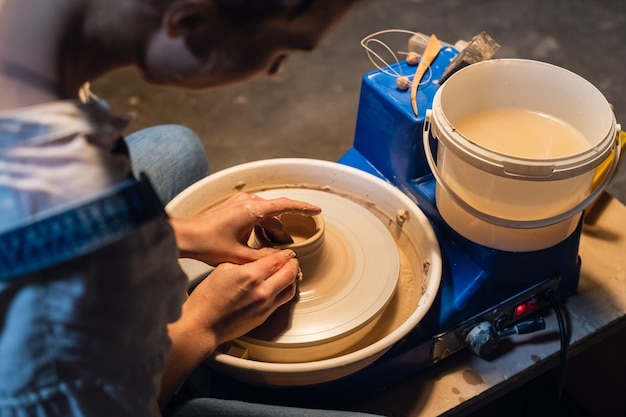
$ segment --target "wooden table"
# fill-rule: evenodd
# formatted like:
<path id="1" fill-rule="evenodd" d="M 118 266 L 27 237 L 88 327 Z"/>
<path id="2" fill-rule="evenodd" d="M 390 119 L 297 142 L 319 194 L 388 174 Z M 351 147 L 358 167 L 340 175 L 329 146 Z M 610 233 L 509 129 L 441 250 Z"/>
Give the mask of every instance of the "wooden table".
<path id="1" fill-rule="evenodd" d="M 463 415 L 476 410 L 559 364 L 560 342 L 558 324 L 555 313 L 550 310 L 545 316 L 546 330 L 525 335 L 518 335 L 502 340 L 499 349 L 505 352 L 489 362 L 466 351 L 458 353 L 427 369 L 361 404 L 360 410 L 390 416 L 418 416 Z M 584 225 L 579 252 L 582 259 L 582 267 L 578 293 L 563 302 L 563 311 L 569 320 L 571 336 L 568 352 L 569 357 L 590 348 L 606 339 L 609 335 L 626 327 L 626 207 L 617 200 L 612 198 L 594 225 Z"/>

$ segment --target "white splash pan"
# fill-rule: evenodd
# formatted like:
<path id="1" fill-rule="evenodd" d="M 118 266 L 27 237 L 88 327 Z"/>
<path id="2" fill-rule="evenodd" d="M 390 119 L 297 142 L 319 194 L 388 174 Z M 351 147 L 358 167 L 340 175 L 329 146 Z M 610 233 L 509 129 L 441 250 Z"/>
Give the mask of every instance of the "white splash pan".
<path id="1" fill-rule="evenodd" d="M 333 162 L 310 159 L 287 158 L 257 161 L 232 167 L 211 175 L 190 186 L 171 201 L 165 208 L 172 217 L 186 217 L 194 215 L 222 201 L 238 191 L 253 192 L 275 188 L 312 188 L 340 195 L 365 207 L 374 214 L 387 228 L 404 256 L 404 268 L 412 282 L 409 286 L 398 287 L 396 294 L 402 299 L 398 303 L 401 307 L 409 299 L 413 299 L 407 313 L 398 318 L 389 320 L 389 329 L 372 331 L 373 339 L 350 351 L 327 359 L 297 363 L 279 363 L 255 361 L 229 355 L 218 350 L 208 361 L 210 366 L 236 379 L 259 385 L 282 386 L 305 386 L 331 381 L 357 372 L 378 359 L 411 330 L 416 327 L 430 308 L 439 289 L 442 267 L 439 245 L 434 232 L 427 218 L 412 200 L 388 182 L 358 169 Z M 190 260 L 181 260 L 181 265 L 191 280 L 209 270 L 209 266 Z"/>

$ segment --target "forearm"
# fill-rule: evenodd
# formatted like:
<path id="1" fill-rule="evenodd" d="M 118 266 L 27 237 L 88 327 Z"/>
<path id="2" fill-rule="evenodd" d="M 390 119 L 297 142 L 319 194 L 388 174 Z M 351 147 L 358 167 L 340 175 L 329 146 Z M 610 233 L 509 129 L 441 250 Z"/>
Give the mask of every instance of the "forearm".
<path id="1" fill-rule="evenodd" d="M 198 330 L 198 328 L 190 318 L 191 312 L 186 312 L 183 305 L 183 314 L 179 320 L 169 325 L 168 330 L 172 345 L 168 360 L 167 368 L 162 378 L 161 384 L 161 388 L 158 401 L 161 408 L 163 408 L 196 367 L 211 355 L 216 347 L 215 337 L 205 331 Z"/>
<path id="2" fill-rule="evenodd" d="M 188 220 L 190 219 L 178 218 L 170 218 L 169 222 L 173 229 L 175 234 L 180 258 L 195 258 L 196 253 L 192 249 L 194 246 L 194 239 L 198 239 L 193 235 L 193 223 Z"/>

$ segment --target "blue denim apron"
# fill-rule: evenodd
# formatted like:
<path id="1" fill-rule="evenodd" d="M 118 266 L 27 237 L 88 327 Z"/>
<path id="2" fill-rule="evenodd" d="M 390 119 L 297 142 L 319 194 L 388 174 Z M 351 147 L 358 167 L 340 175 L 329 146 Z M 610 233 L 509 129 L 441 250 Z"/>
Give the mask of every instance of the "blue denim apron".
<path id="1" fill-rule="evenodd" d="M 0 416 L 160 416 L 156 400 L 170 345 L 166 324 L 177 319 L 188 282 L 177 261 L 178 253 L 173 233 L 159 200 L 148 181 L 130 178 L 89 199 L 47 211 L 0 231 Z"/>

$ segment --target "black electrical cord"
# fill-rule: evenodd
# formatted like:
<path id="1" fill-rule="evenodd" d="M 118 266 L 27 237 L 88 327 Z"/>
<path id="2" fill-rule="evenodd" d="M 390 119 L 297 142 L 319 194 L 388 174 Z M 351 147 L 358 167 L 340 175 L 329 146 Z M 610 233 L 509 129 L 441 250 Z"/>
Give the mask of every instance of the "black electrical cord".
<path id="1" fill-rule="evenodd" d="M 566 370 L 567 350 L 569 342 L 568 330 L 560 306 L 553 293 L 552 292 L 549 296 L 551 304 L 556 316 L 559 328 L 560 336 L 560 358 L 559 371 L 557 383 L 556 400 L 556 404 L 560 405 L 564 390 L 566 375 Z"/>

